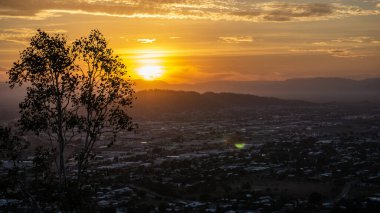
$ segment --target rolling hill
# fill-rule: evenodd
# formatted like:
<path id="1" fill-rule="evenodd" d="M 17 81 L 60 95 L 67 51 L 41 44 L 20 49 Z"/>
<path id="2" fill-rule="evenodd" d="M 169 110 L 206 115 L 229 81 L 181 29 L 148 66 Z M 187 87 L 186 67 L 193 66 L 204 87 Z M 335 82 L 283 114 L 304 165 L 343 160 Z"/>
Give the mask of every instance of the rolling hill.
<path id="1" fill-rule="evenodd" d="M 160 81 L 136 81 L 137 99 L 134 105 L 133 112 L 137 115 L 144 115 L 148 116 L 157 113 L 176 113 L 192 111 L 210 111 L 219 109 L 234 108 L 250 108 L 250 107 L 274 105 L 283 106 L 294 106 L 308 104 L 306 101 L 317 102 L 345 102 L 347 103 L 364 102 L 380 103 L 380 78 L 376 78 L 361 80 L 355 80 L 339 78 L 309 78 L 307 79 L 292 79 L 284 81 L 220 81 L 192 84 L 170 84 Z M 25 88 L 16 88 L 12 90 L 4 83 L 0 83 L 0 120 L 6 120 L 15 119 L 18 115 L 18 103 L 22 100 L 25 95 Z M 306 100 L 304 101 L 291 101 L 293 100 Z"/>
<path id="2" fill-rule="evenodd" d="M 137 90 L 155 89 L 178 90 L 202 92 L 225 92 L 247 94 L 252 94 L 260 96 L 266 96 L 287 99 L 296 99 L 317 102 L 359 102 L 363 101 L 376 102 L 380 102 L 380 78 L 374 78 L 362 80 L 356 80 L 341 78 L 306 78 L 302 79 L 291 79 L 283 81 L 216 81 L 192 84 L 170 84 L 160 81 L 144 81 L 140 80 L 136 81 L 136 86 Z"/>

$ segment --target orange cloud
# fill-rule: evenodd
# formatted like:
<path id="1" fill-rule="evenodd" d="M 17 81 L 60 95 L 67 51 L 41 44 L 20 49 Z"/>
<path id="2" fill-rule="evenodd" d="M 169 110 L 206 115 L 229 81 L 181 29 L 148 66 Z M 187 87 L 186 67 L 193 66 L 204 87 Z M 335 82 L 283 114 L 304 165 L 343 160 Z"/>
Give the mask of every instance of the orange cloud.
<path id="1" fill-rule="evenodd" d="M 208 1 L 192 0 L 123 0 L 118 1 L 100 0 L 84 0 L 80 1 L 68 0 L 64 1 L 54 0 L 41 0 L 37 2 L 33 0 L 13 1 L 15 0 L 4 0 L 0 2 L 0 18 L 15 18 L 44 19 L 51 16 L 57 16 L 63 14 L 80 14 L 123 17 L 128 18 L 156 18 L 179 19 L 197 19 L 220 20 L 236 21 L 259 22 L 284 22 L 313 21 L 333 19 L 355 16 L 363 16 L 380 14 L 380 11 L 376 9 L 365 9 L 358 6 L 348 5 L 341 3 L 297 3 L 284 1 L 254 2 L 248 0 L 234 1 L 230 1 L 212 0 Z"/>
<path id="2" fill-rule="evenodd" d="M 230 36 L 226 37 L 219 37 L 219 39 L 225 42 L 230 43 L 239 43 L 248 42 L 252 42 L 255 40 L 250 36 Z"/>
<path id="3" fill-rule="evenodd" d="M 26 45 L 29 41 L 30 37 L 31 37 L 36 34 L 36 30 L 35 29 L 27 28 L 8 28 L 0 30 L 0 41 L 5 41 L 23 44 Z M 53 33 L 67 33 L 65 32 L 67 31 L 58 29 L 56 30 L 46 30 L 46 32 Z"/>
<path id="4" fill-rule="evenodd" d="M 149 39 L 151 38 L 141 38 L 136 40 L 138 41 L 138 42 L 143 44 L 147 44 L 155 42 L 157 40 L 155 38 Z"/>

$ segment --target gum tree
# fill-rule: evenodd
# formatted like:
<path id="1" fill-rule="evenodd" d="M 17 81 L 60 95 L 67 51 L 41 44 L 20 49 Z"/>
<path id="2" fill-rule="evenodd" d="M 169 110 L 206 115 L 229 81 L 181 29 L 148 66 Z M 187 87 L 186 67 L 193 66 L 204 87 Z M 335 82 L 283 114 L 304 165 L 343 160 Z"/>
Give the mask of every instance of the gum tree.
<path id="1" fill-rule="evenodd" d="M 38 30 L 37 34 L 31 39 L 30 46 L 20 53 L 20 58 L 9 71 L 9 81 L 11 88 L 25 84 L 27 88 L 27 94 L 24 101 L 20 103 L 20 118 L 19 123 L 22 129 L 28 131 L 33 131 L 38 134 L 42 132 L 49 136 L 52 149 L 56 150 L 57 160 L 56 164 L 61 187 L 66 187 L 66 170 L 65 165 L 66 145 L 75 141 L 78 148 L 75 153 L 78 166 L 77 181 L 80 187 L 81 175 L 85 172 L 95 144 L 99 140 L 100 136 L 106 132 L 112 133 L 113 137 L 111 145 L 116 138 L 116 134 L 121 130 L 132 130 L 134 125 L 127 111 L 131 106 L 134 99 L 134 91 L 125 66 L 120 58 L 114 55 L 113 50 L 109 48 L 105 37 L 97 30 L 92 30 L 88 36 L 75 40 L 70 46 L 64 36 L 60 34 L 50 35 L 44 31 Z"/>
<path id="2" fill-rule="evenodd" d="M 85 171 L 95 143 L 99 140 L 100 136 L 106 132 L 112 133 L 113 137 L 109 144 L 112 144 L 116 138 L 116 134 L 122 129 L 132 130 L 134 125 L 127 111 L 131 106 L 134 99 L 134 91 L 132 88 L 133 84 L 130 80 L 125 66 L 119 57 L 114 55 L 113 50 L 109 48 L 105 37 L 97 30 L 92 30 L 88 36 L 77 40 L 73 43 L 73 51 L 75 55 L 77 63 L 81 63 L 78 74 L 78 95 L 76 103 L 82 113 L 78 115 L 80 122 L 80 128 L 83 132 L 83 143 L 77 157 L 78 161 L 78 183 L 80 183 L 81 175 Z"/>
<path id="3" fill-rule="evenodd" d="M 19 104 L 20 110 L 20 117 L 19 124 L 24 131 L 33 131 L 37 134 L 43 132 L 48 135 L 52 146 L 52 150 L 58 150 L 57 156 L 58 162 L 56 162 L 59 179 L 61 186 L 65 185 L 66 181 L 65 161 L 64 156 L 66 145 L 74 135 L 74 124 L 71 122 L 76 115 L 76 107 L 73 105 L 75 97 L 78 80 L 74 73 L 76 69 L 73 56 L 65 38 L 61 34 L 50 35 L 43 31 L 38 30 L 36 35 L 31 38 L 30 46 L 20 53 L 20 58 L 8 72 L 10 87 L 20 86 L 26 84 L 27 93 L 24 101 Z"/>

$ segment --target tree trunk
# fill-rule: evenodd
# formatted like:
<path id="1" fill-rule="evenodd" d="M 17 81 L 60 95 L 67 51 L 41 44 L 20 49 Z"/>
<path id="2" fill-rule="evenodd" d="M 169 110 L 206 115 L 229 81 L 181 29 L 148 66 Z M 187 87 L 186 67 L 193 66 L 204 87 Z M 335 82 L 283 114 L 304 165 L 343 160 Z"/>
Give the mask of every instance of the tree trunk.
<path id="1" fill-rule="evenodd" d="M 82 155 L 83 155 L 81 152 L 78 158 L 78 164 L 77 171 L 78 169 L 77 173 L 78 171 L 77 176 L 77 185 L 79 189 L 81 185 L 81 177 L 82 173 L 81 175 L 82 171 L 83 159 Z"/>
<path id="2" fill-rule="evenodd" d="M 61 189 L 66 187 L 66 178 L 65 165 L 64 152 L 65 144 L 65 140 L 63 132 L 63 114 L 62 99 L 61 95 L 62 91 L 60 91 L 59 86 L 58 76 L 56 76 L 56 80 L 57 102 L 57 113 L 58 133 L 59 153 L 59 163 L 60 161 L 59 168 L 59 175 Z"/>
<path id="3" fill-rule="evenodd" d="M 60 172 L 59 170 L 60 181 L 60 185 L 64 187 L 66 186 L 66 176 L 65 167 L 64 150 L 64 141 L 60 141 L 59 155 L 59 162 L 60 162 L 59 166 Z"/>

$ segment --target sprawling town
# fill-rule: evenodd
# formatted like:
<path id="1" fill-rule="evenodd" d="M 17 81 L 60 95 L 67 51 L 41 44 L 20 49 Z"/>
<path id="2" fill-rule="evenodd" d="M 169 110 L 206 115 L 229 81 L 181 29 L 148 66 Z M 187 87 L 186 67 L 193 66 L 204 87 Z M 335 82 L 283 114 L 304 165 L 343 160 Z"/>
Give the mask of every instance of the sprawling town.
<path id="1" fill-rule="evenodd" d="M 104 135 L 95 149 L 95 154 L 87 175 L 92 181 L 87 187 L 94 191 L 92 198 L 98 207 L 106 212 L 377 212 L 380 206 L 380 108 L 355 106 L 349 107 L 330 104 L 298 107 L 261 107 L 254 109 L 219 110 L 214 112 L 189 112 L 178 115 L 163 115 L 163 119 L 151 120 L 137 120 L 139 128 L 132 132 L 122 132 L 115 143 L 110 147 L 108 135 Z M 0 209 L 10 205 L 22 206 L 21 201 L 0 196 Z M 23 163 L 29 164 L 34 156 L 27 156 Z M 75 172 L 74 159 L 68 159 L 68 165 L 73 164 L 72 172 Z M 6 173 L 6 162 L 3 162 L 1 173 Z"/>

